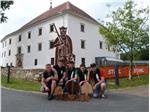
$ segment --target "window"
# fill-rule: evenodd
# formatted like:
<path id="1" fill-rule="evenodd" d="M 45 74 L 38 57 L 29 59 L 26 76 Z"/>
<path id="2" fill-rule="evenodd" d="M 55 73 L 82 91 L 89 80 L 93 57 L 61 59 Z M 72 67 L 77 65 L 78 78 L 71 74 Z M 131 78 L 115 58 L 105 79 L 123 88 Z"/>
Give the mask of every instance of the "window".
<path id="1" fill-rule="evenodd" d="M 51 58 L 51 65 L 54 65 L 54 58 Z"/>
<path id="2" fill-rule="evenodd" d="M 49 43 L 49 49 L 52 49 L 54 47 L 54 43 L 53 40 L 50 40 Z"/>
<path id="3" fill-rule="evenodd" d="M 4 57 L 6 57 L 6 50 L 4 53 Z"/>
<path id="4" fill-rule="evenodd" d="M 85 40 L 81 40 L 81 48 L 84 49 L 85 49 Z"/>
<path id="5" fill-rule="evenodd" d="M 3 58 L 3 51 L 1 57 Z"/>
<path id="6" fill-rule="evenodd" d="M 19 54 L 21 54 L 21 47 L 18 47 L 17 52 Z"/>
<path id="7" fill-rule="evenodd" d="M 7 41 L 5 41 L 5 48 L 7 44 Z"/>
<path id="8" fill-rule="evenodd" d="M 85 24 L 80 24 L 80 28 L 81 32 L 85 32 L 84 25 Z"/>
<path id="9" fill-rule="evenodd" d="M 42 49 L 42 43 L 39 43 L 38 46 L 38 51 L 41 51 Z"/>
<path id="10" fill-rule="evenodd" d="M 53 32 L 54 31 L 54 27 L 53 24 L 50 24 L 50 32 Z"/>
<path id="11" fill-rule="evenodd" d="M 81 63 L 85 65 L 85 58 L 81 58 Z"/>
<path id="12" fill-rule="evenodd" d="M 13 65 L 12 61 L 10 64 L 11 68 Z"/>
<path id="13" fill-rule="evenodd" d="M 38 60 L 36 58 L 34 61 L 34 62 L 35 67 L 38 63 Z"/>
<path id="14" fill-rule="evenodd" d="M 102 45 L 103 47 L 102 42 L 103 41 L 100 41 L 99 44 L 100 49 L 102 49 Z"/>
<path id="15" fill-rule="evenodd" d="M 39 36 L 42 35 L 42 28 L 39 28 L 38 33 Z"/>
<path id="16" fill-rule="evenodd" d="M 19 42 L 21 41 L 21 35 L 19 35 L 18 43 Z"/>
<path id="17" fill-rule="evenodd" d="M 31 32 L 29 30 L 28 35 L 28 39 L 32 38 L 31 37 Z"/>
<path id="18" fill-rule="evenodd" d="M 4 43 L 3 41 L 2 46 L 4 49 Z"/>
<path id="19" fill-rule="evenodd" d="M 6 65 L 7 68 L 9 66 L 7 62 Z"/>
<path id="20" fill-rule="evenodd" d="M 29 44 L 27 47 L 27 53 L 30 53 L 31 49 L 31 46 Z"/>
<path id="21" fill-rule="evenodd" d="M 11 45 L 11 41 L 12 42 L 10 38 L 9 40 L 9 45 Z"/>
<path id="22" fill-rule="evenodd" d="M 11 50 L 9 50 L 8 55 L 9 57 L 11 54 Z"/>

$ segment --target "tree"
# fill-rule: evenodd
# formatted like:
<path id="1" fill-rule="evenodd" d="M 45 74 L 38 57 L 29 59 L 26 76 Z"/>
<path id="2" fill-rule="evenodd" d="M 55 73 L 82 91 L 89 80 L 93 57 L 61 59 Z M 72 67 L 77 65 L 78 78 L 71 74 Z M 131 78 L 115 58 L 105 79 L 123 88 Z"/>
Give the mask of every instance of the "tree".
<path id="1" fill-rule="evenodd" d="M 0 13 L 1 18 L 0 16 L 1 20 L 0 23 L 2 23 L 6 22 L 8 18 L 6 17 L 4 11 L 10 8 L 10 4 L 11 5 L 15 2 L 11 1 L 0 1 L 1 8 Z"/>
<path id="2" fill-rule="evenodd" d="M 149 48 L 145 49 L 141 49 L 140 51 L 136 52 L 136 55 L 135 60 L 149 60 Z"/>
<path id="3" fill-rule="evenodd" d="M 133 78 L 132 77 L 132 68 L 134 57 L 134 51 L 141 51 L 139 50 L 149 46 L 149 37 L 148 33 L 149 29 L 147 21 L 148 21 L 148 15 L 149 11 L 148 8 L 138 9 L 137 8 L 133 1 L 129 0 L 128 0 L 121 9 L 120 7 L 117 11 L 110 12 L 112 13 L 107 16 L 109 17 L 111 21 L 106 23 L 105 25 L 101 25 L 100 28 L 100 33 L 105 36 L 106 43 L 118 52 L 128 53 L 126 54 L 129 56 L 130 62 L 130 66 L 129 79 Z"/>
<path id="4" fill-rule="evenodd" d="M 139 51 L 137 51 L 133 52 L 134 56 L 134 60 L 149 60 L 149 48 L 144 49 L 146 48 L 142 49 Z M 127 53 L 121 53 L 120 56 L 121 59 L 124 60 L 129 60 L 129 54 Z"/>

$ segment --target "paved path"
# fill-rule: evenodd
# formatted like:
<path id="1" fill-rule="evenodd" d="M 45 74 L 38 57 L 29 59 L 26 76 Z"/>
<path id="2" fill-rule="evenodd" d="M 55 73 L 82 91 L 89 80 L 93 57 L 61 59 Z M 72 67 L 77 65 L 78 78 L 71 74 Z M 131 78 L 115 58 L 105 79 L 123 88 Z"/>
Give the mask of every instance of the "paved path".
<path id="1" fill-rule="evenodd" d="M 149 97 L 149 85 L 145 85 L 143 86 L 133 87 L 121 89 L 112 90 L 112 92 L 119 93 L 123 93 L 131 95 L 142 96 Z"/>
<path id="2" fill-rule="evenodd" d="M 11 90 L 6 89 L 2 88 L 2 112 L 148 112 L 148 97 L 145 97 L 130 95 L 119 93 L 109 92 L 108 90 L 107 95 L 108 97 L 105 99 L 90 99 L 90 101 L 89 102 L 71 101 L 59 101 L 55 100 L 49 101 L 48 102 L 46 94 L 33 93 L 27 92 L 22 92 Z"/>

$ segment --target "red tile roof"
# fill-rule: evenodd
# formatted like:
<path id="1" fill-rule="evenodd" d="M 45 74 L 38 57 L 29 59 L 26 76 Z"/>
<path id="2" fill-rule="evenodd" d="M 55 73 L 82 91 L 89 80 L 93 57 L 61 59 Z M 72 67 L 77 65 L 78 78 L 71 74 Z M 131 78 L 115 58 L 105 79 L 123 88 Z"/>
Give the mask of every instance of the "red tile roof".
<path id="1" fill-rule="evenodd" d="M 46 19 L 53 16 L 64 12 L 69 10 L 70 11 L 71 11 L 77 14 L 88 18 L 89 19 L 93 20 L 94 22 L 98 22 L 86 13 L 77 7 L 73 5 L 69 2 L 66 2 L 54 8 L 50 9 L 42 14 L 38 16 L 32 20 L 28 23 L 24 25 L 24 26 L 20 29 L 25 28 L 33 24 Z"/>

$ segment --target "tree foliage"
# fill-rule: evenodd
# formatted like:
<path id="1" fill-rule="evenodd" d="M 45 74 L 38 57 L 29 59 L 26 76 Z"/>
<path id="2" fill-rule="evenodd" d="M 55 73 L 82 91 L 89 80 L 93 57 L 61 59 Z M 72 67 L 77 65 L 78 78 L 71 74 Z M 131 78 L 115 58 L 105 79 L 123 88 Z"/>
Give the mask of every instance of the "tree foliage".
<path id="1" fill-rule="evenodd" d="M 10 8 L 10 4 L 11 5 L 15 2 L 11 1 L 0 1 L 1 8 L 0 13 L 1 18 L 0 16 L 1 20 L 0 23 L 2 23 L 6 22 L 8 18 L 6 17 L 4 11 Z"/>
<path id="2" fill-rule="evenodd" d="M 142 49 L 147 49 L 145 48 L 149 47 L 149 27 L 147 22 L 148 20 L 148 15 L 149 11 L 147 6 L 147 8 L 139 9 L 137 9 L 137 5 L 132 2 L 134 1 L 128 0 L 121 9 L 119 7 L 117 11 L 110 12 L 112 13 L 107 16 L 109 17 L 111 21 L 106 23 L 103 27 L 103 25 L 100 26 L 100 32 L 103 36 L 104 35 L 106 42 L 112 48 L 119 52 L 127 53 L 130 60 L 130 61 L 131 71 L 132 69 L 132 63 L 134 59 L 134 53 L 132 52 L 139 51 Z M 130 72 L 131 74 L 132 76 L 132 72 Z"/>
<path id="3" fill-rule="evenodd" d="M 134 56 L 134 60 L 149 60 L 149 48 L 144 49 L 146 48 L 144 48 L 139 51 L 137 51 L 133 52 Z M 122 60 L 130 60 L 129 57 L 130 59 L 129 54 L 130 53 L 121 53 L 121 55 L 120 56 Z"/>

